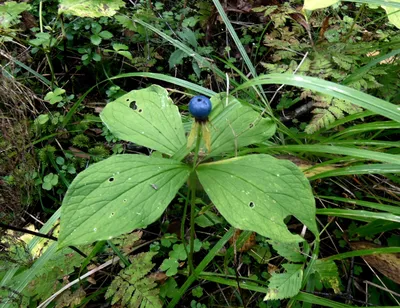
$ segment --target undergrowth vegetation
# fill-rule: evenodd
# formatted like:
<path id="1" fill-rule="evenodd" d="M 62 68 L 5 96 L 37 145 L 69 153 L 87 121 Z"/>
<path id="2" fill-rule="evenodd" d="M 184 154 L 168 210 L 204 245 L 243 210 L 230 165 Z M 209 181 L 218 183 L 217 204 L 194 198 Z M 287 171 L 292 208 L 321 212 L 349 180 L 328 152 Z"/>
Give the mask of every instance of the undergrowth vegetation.
<path id="1" fill-rule="evenodd" d="M 21 2 L 4 1 L 0 7 L 0 307 L 241 307 L 400 307 L 400 102 L 400 1 L 363 0 L 342 2 L 305 0 L 205 1 L 34 0 Z M 191 98 L 211 99 L 212 108 L 210 116 L 194 119 L 187 106 Z"/>

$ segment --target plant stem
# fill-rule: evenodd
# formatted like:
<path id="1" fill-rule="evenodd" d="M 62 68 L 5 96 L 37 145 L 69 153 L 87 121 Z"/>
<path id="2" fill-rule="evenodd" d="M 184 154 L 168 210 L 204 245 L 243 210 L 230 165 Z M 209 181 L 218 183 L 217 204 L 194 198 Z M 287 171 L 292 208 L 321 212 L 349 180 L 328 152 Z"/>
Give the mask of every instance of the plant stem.
<path id="1" fill-rule="evenodd" d="M 187 248 L 185 236 L 185 224 L 187 212 L 188 202 L 189 204 L 190 192 L 191 192 L 189 188 L 188 191 L 187 195 L 185 199 L 185 203 L 183 213 L 181 224 L 181 228 L 180 232 L 181 234 L 181 238 L 185 252 L 188 257 L 189 254 Z"/>
<path id="2" fill-rule="evenodd" d="M 195 150 L 194 155 L 192 171 L 189 178 L 189 182 L 191 199 L 191 203 L 190 224 L 190 249 L 188 257 L 189 271 L 191 274 L 194 273 L 193 257 L 194 247 L 194 240 L 195 232 L 194 227 L 195 213 L 196 191 L 196 184 L 197 180 L 196 171 L 195 171 L 197 163 L 201 140 L 201 125 L 198 125 L 197 137 Z"/>
<path id="3" fill-rule="evenodd" d="M 197 132 L 197 136 L 195 149 L 193 162 L 192 173 L 195 171 L 196 166 L 199 152 L 201 140 L 201 125 L 198 125 Z"/>
<path id="4" fill-rule="evenodd" d="M 194 229 L 195 209 L 196 193 L 196 177 L 194 173 L 192 173 L 190 179 L 191 200 L 190 222 L 190 249 L 188 258 L 189 266 L 189 272 L 190 274 L 194 273 L 193 257 L 194 247 L 194 238 L 195 234 Z"/>
<path id="5" fill-rule="evenodd" d="M 349 31 L 343 40 L 343 42 L 347 42 L 347 41 L 350 37 L 356 24 L 360 17 L 363 12 L 364 9 L 366 5 L 364 4 L 362 4 L 355 18 L 354 19 Z"/>
<path id="6" fill-rule="evenodd" d="M 207 265 L 213 260 L 216 255 L 234 234 L 235 228 L 231 227 L 225 234 L 214 246 L 204 258 L 200 263 L 196 269 L 188 278 L 178 291 L 176 292 L 174 297 L 168 305 L 167 308 L 172 308 L 176 306 L 184 294 L 191 285 L 196 279 L 197 276 L 202 272 L 203 272 Z"/>

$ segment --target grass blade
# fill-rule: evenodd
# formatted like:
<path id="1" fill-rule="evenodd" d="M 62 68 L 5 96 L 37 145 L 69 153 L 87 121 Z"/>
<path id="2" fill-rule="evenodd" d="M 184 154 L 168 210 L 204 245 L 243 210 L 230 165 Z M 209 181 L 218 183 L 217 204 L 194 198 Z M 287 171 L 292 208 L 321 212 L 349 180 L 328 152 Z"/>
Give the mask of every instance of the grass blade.
<path id="1" fill-rule="evenodd" d="M 302 292 L 301 292 L 293 299 L 307 303 L 313 304 L 325 307 L 336 308 L 354 308 L 354 306 L 353 305 L 349 305 L 337 302 L 325 298 L 319 297 L 313 294 Z M 393 308 L 395 307 L 383 306 L 375 306 L 375 308 Z"/>
<path id="2" fill-rule="evenodd" d="M 309 178 L 310 181 L 322 178 L 338 176 L 350 175 L 371 174 L 379 174 L 396 173 L 400 173 L 400 165 L 396 164 L 367 164 L 363 165 L 359 165 L 336 169 L 320 173 L 310 177 Z M 311 170 L 313 169 L 308 169 Z"/>
<path id="3" fill-rule="evenodd" d="M 383 211 L 390 212 L 390 213 L 400 215 L 400 207 L 371 202 L 367 201 L 357 200 L 339 197 L 329 196 L 317 196 L 317 198 L 324 199 L 332 200 L 342 202 L 353 204 L 361 206 L 375 209 Z"/>
<path id="4" fill-rule="evenodd" d="M 326 208 L 328 209 L 317 209 L 316 214 L 319 215 L 323 215 L 332 216 L 351 219 L 367 222 L 377 219 L 396 222 L 400 222 L 400 216 L 394 215 L 390 213 L 372 212 L 362 210 L 358 210 L 334 209 Z"/>
<path id="5" fill-rule="evenodd" d="M 113 80 L 122 78 L 141 77 L 145 78 L 149 78 L 166 82 L 188 89 L 193 91 L 210 97 L 216 94 L 214 91 L 185 80 L 170 76 L 164 74 L 154 73 L 139 72 L 137 73 L 127 73 L 114 76 L 109 78 L 109 80 Z"/>
<path id="6" fill-rule="evenodd" d="M 256 151 L 265 153 L 268 152 L 283 152 L 324 153 L 343 155 L 354 157 L 361 158 L 368 160 L 373 160 L 391 164 L 396 164 L 400 165 L 400 156 L 398 155 L 384 153 L 361 149 L 347 147 L 333 146 L 316 144 L 314 145 L 297 145 L 279 146 L 275 146 L 265 147 L 257 149 L 249 149 L 245 151 L 254 152 Z"/>
<path id="7" fill-rule="evenodd" d="M 400 253 L 400 247 L 386 247 L 382 248 L 378 248 L 368 249 L 357 250 L 349 252 L 338 254 L 325 258 L 321 259 L 326 261 L 331 260 L 341 260 L 354 257 L 366 255 L 381 254 Z"/>
<path id="8" fill-rule="evenodd" d="M 312 90 L 318 92 L 340 99 L 349 101 L 356 105 L 391 119 L 400 123 L 400 107 L 383 100 L 364 93 L 360 91 L 344 86 L 328 81 L 313 77 L 304 76 L 289 74 L 269 74 L 260 76 L 249 81 L 236 88 L 233 92 L 256 85 L 273 84 L 286 84 Z"/>
<path id="9" fill-rule="evenodd" d="M 193 274 L 190 276 L 188 278 L 176 294 L 170 303 L 169 302 L 168 308 L 174 307 L 179 301 L 189 287 L 212 260 L 219 251 L 228 241 L 233 235 L 235 231 L 235 228 L 231 227 L 219 241 L 215 245 L 204 258 L 196 268 Z"/>
<path id="10" fill-rule="evenodd" d="M 224 23 L 232 38 L 242 57 L 253 77 L 257 77 L 257 75 L 256 70 L 251 61 L 240 40 L 228 18 L 222 6 L 218 0 L 213 0 L 213 2 L 219 13 Z"/>

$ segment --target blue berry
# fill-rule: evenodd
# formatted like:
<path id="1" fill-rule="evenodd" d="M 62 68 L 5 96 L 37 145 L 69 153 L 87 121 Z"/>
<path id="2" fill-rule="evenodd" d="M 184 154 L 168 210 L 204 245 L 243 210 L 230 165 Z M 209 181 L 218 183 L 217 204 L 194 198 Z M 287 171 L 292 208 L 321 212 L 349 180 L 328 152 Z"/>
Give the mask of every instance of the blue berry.
<path id="1" fill-rule="evenodd" d="M 198 120 L 206 120 L 211 111 L 212 107 L 212 105 L 210 99 L 206 97 L 201 95 L 197 95 L 190 100 L 189 105 L 189 112 Z"/>

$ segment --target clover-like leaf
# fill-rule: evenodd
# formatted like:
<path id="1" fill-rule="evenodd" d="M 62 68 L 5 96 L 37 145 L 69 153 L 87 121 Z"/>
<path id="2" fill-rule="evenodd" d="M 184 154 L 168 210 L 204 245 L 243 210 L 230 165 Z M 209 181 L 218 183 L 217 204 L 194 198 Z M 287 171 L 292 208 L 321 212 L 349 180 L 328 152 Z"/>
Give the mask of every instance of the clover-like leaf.
<path id="1" fill-rule="evenodd" d="M 172 258 L 165 259 L 161 265 L 160 268 L 161 270 L 166 271 L 166 275 L 169 276 L 173 276 L 177 274 L 178 270 L 179 264 L 177 259 L 170 257 Z"/>
<path id="2" fill-rule="evenodd" d="M 298 167 L 288 160 L 280 160 L 266 154 L 244 156 L 216 162 L 201 164 L 197 169 L 198 178 L 217 209 L 232 226 L 244 230 L 254 231 L 273 240 L 284 242 L 298 242 L 303 240 L 300 236 L 292 234 L 285 225 L 284 219 L 291 214 L 303 223 L 318 237 L 318 232 L 315 220 L 315 201 L 308 181 Z"/>
<path id="3" fill-rule="evenodd" d="M 44 98 L 44 100 L 49 101 L 51 105 L 59 102 L 63 100 L 63 98 L 62 96 L 65 92 L 65 90 L 61 88 L 56 88 L 54 91 L 48 92 Z"/>
<path id="4" fill-rule="evenodd" d="M 100 116 L 103 121 L 114 135 L 120 139 L 133 142 L 146 147 L 151 148 L 166 154 L 172 155 L 186 145 L 186 140 L 184 130 L 178 108 L 173 103 L 169 97 L 167 91 L 162 87 L 153 85 L 145 89 L 132 91 L 110 103 L 105 107 Z"/>
<path id="5" fill-rule="evenodd" d="M 252 144 L 264 142 L 268 139 L 275 133 L 276 127 L 275 123 L 269 118 L 262 117 L 249 106 L 244 105 L 232 96 L 226 97 L 226 95 L 221 93 L 211 98 L 213 109 L 210 116 L 211 128 L 211 149 L 210 156 L 214 156 L 226 152 L 234 151 L 242 147 Z"/>
<path id="6" fill-rule="evenodd" d="M 108 239 L 136 229 L 145 227 L 159 218 L 184 182 L 188 178 L 190 171 L 188 167 L 174 160 L 136 155 L 116 155 L 91 166 L 76 177 L 69 188 L 62 205 L 59 241 L 59 246 L 88 244 L 95 241 Z"/>
<path id="7" fill-rule="evenodd" d="M 101 43 L 102 39 L 98 34 L 95 34 L 91 35 L 90 39 L 92 43 L 92 44 L 97 45 L 99 45 Z"/>

